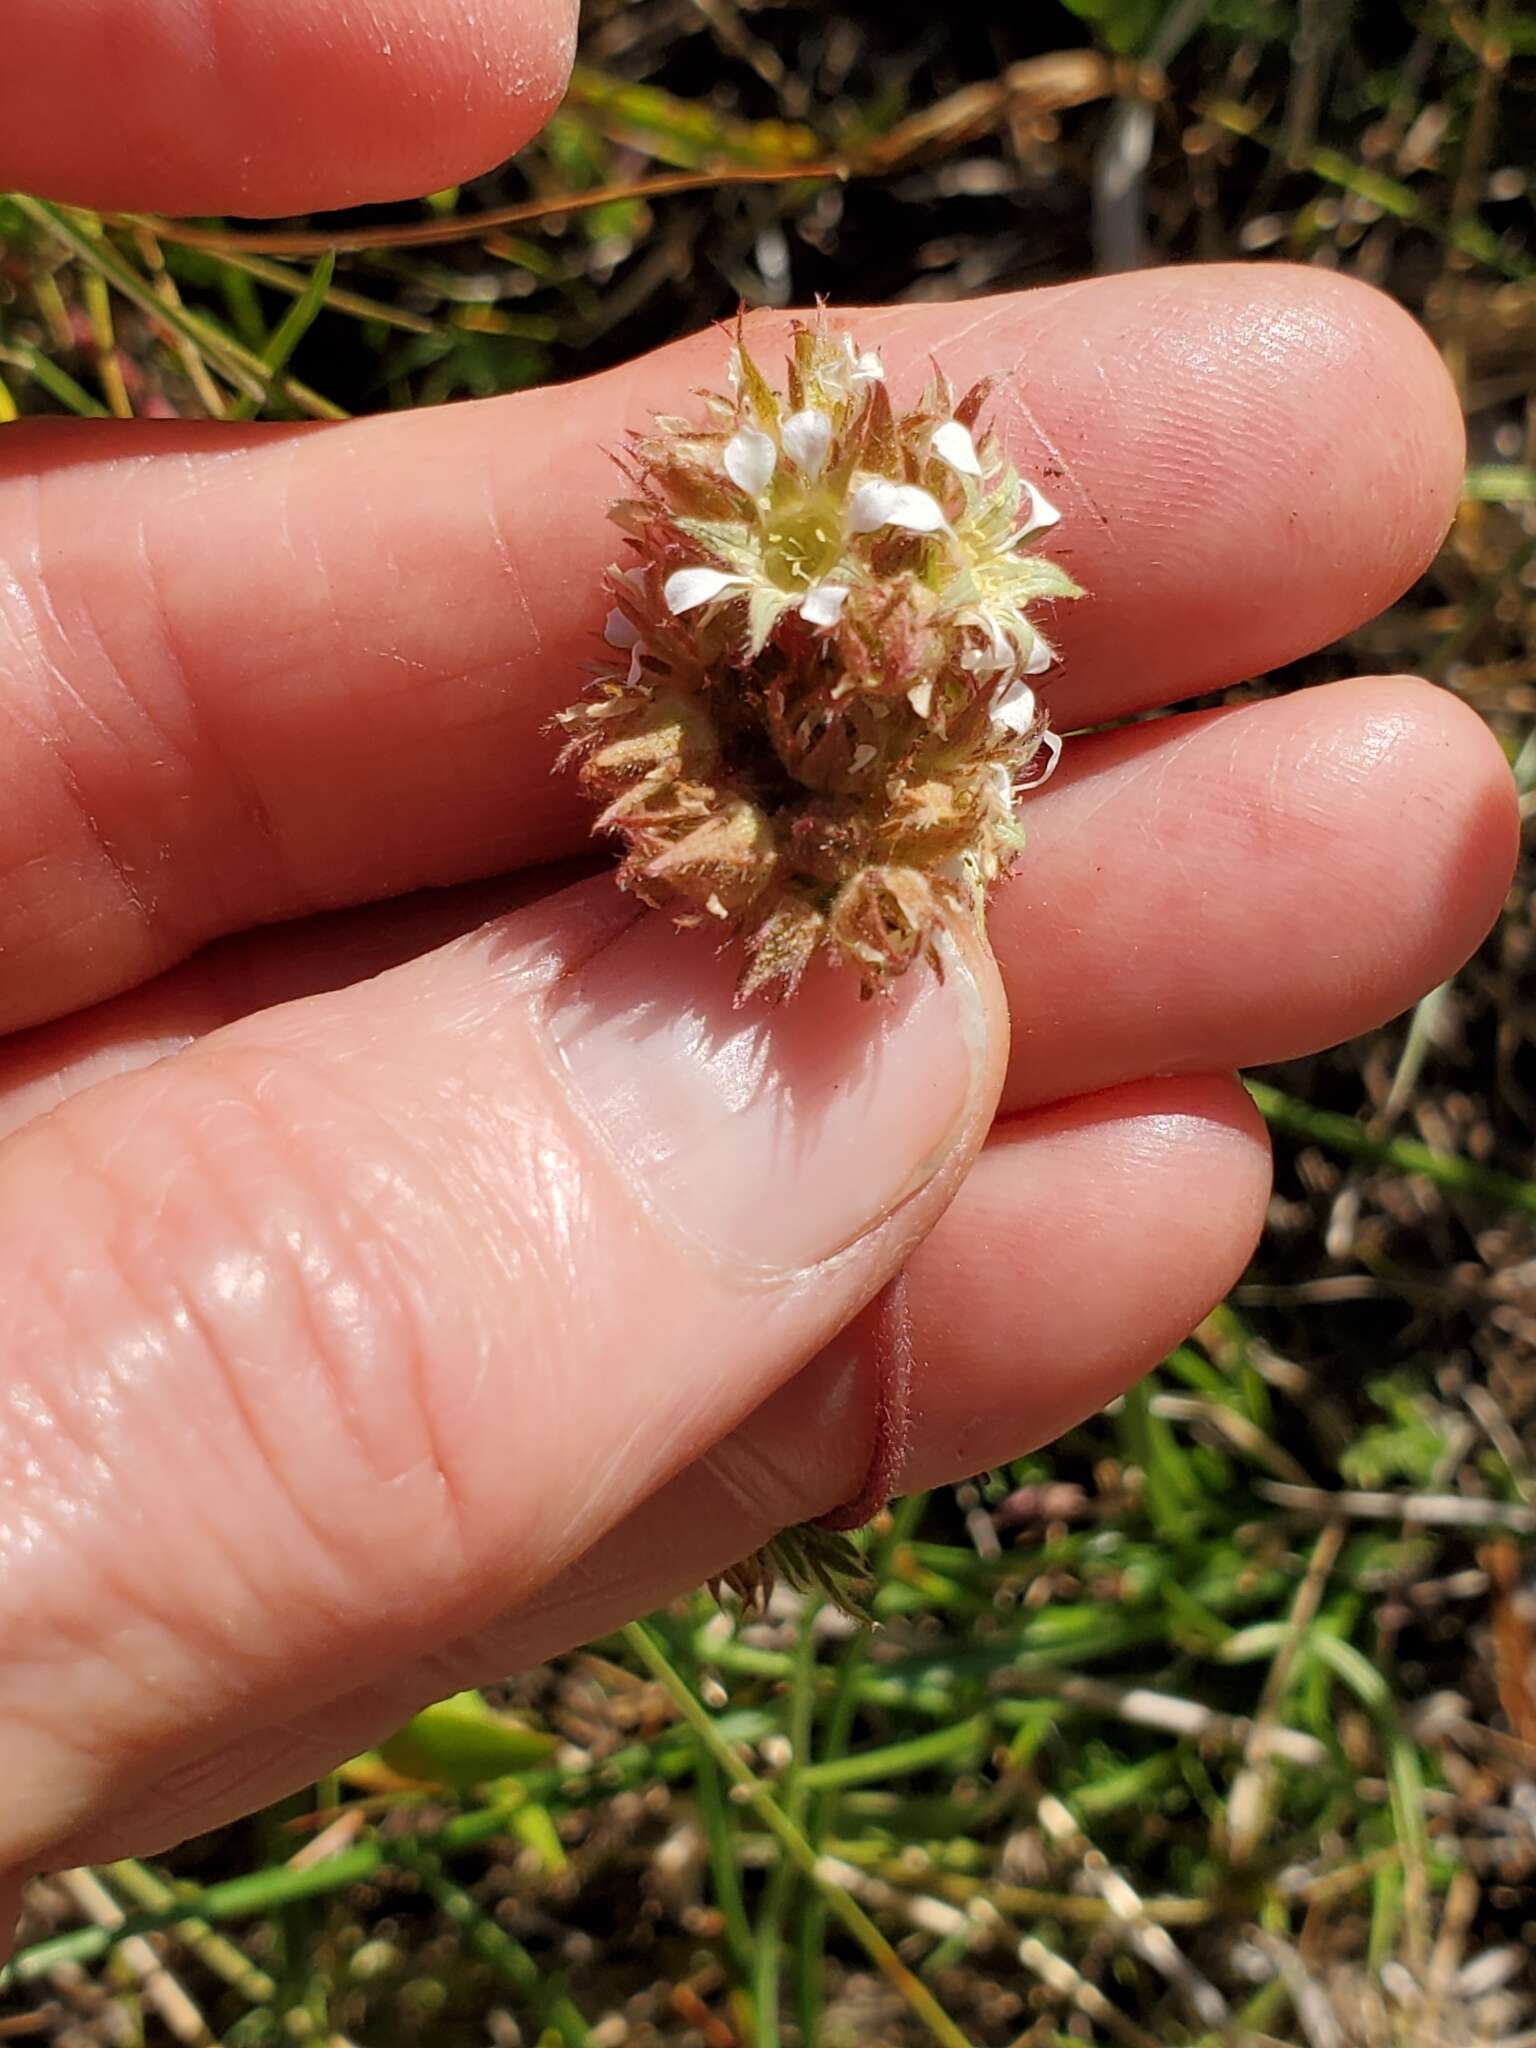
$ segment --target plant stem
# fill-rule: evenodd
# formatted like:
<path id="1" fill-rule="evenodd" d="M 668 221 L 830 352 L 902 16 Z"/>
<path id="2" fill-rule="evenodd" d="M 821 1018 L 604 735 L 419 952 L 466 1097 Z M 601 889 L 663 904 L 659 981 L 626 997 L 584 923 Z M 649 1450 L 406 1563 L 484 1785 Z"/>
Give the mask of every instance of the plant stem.
<path id="1" fill-rule="evenodd" d="M 1261 1082 L 1249 1080 L 1247 1089 L 1270 1126 L 1347 1156 L 1364 1158 L 1406 1174 L 1420 1175 L 1447 1192 L 1465 1194 L 1501 1206 L 1536 1215 L 1536 1184 L 1480 1165 L 1461 1156 L 1436 1150 L 1418 1140 L 1398 1135 L 1377 1136 L 1350 1116 L 1317 1108 Z"/>
<path id="2" fill-rule="evenodd" d="M 809 1765 L 815 1698 L 815 1622 L 824 1602 L 815 1593 L 806 1595 L 799 1619 L 789 1697 L 789 1736 L 792 1757 L 783 1784 L 784 1815 L 790 1824 L 803 1829 L 808 1797 L 806 1774 Z M 755 1984 L 758 2048 L 778 2048 L 784 1923 L 799 1882 L 797 1865 L 788 1857 L 780 1856 L 770 1876 L 757 1929 Z"/>
<path id="3" fill-rule="evenodd" d="M 682 1718 L 701 1736 L 725 1774 L 739 1787 L 748 1804 L 824 1900 L 829 1909 L 944 2048 L 971 2048 L 965 2037 L 853 1897 L 829 1874 L 804 1834 L 780 1808 L 769 1789 L 721 1736 L 712 1719 L 673 1667 L 650 1631 L 637 1621 L 624 1629 L 624 1638 L 645 1668 L 668 1692 Z"/>

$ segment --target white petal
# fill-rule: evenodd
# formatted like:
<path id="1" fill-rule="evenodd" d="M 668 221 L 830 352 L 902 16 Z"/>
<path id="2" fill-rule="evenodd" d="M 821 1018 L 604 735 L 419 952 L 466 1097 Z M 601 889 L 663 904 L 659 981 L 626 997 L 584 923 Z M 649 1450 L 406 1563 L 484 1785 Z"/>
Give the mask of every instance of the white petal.
<path id="1" fill-rule="evenodd" d="M 992 722 L 1022 737 L 1036 719 L 1037 703 L 1034 691 L 1023 680 L 1014 680 L 993 706 L 991 714 Z"/>
<path id="2" fill-rule="evenodd" d="M 807 408 L 792 415 L 784 421 L 781 430 L 781 443 L 784 453 L 790 457 L 808 478 L 818 478 L 825 464 L 831 443 L 832 423 L 828 414 L 818 408 Z"/>
<path id="3" fill-rule="evenodd" d="M 851 335 L 845 332 L 835 338 L 841 350 L 818 368 L 818 380 L 824 390 L 831 391 L 844 400 L 852 399 L 863 386 L 884 380 L 884 371 L 879 356 L 873 351 L 857 351 Z"/>
<path id="4" fill-rule="evenodd" d="M 961 667 L 977 677 L 989 678 L 1015 666 L 1016 650 L 1002 630 L 993 614 L 980 608 L 967 621 L 980 625 L 989 635 L 989 645 L 986 649 L 970 648 L 961 657 Z"/>
<path id="5" fill-rule="evenodd" d="M 1024 664 L 1024 673 L 1031 676 L 1042 674 L 1052 666 L 1057 659 L 1056 650 L 1042 635 L 1035 631 L 1029 654 Z"/>
<path id="6" fill-rule="evenodd" d="M 933 432 L 930 445 L 934 454 L 951 468 L 961 474 L 979 479 L 982 474 L 981 464 L 971 432 L 960 421 L 952 419 L 943 423 Z"/>
<path id="7" fill-rule="evenodd" d="M 639 638 L 639 630 L 620 608 L 616 606 L 609 611 L 604 629 L 603 637 L 607 644 L 617 649 L 633 648 Z"/>
<path id="8" fill-rule="evenodd" d="M 1055 525 L 1061 519 L 1061 512 L 1031 483 L 1026 481 L 1023 486 L 1029 502 L 1029 515 L 1015 536 L 1016 541 Z"/>
<path id="9" fill-rule="evenodd" d="M 728 591 L 744 588 L 746 579 L 715 568 L 698 566 L 676 570 L 665 580 L 664 597 L 670 613 L 679 615 L 711 602 Z"/>
<path id="10" fill-rule="evenodd" d="M 637 639 L 632 647 L 629 667 L 626 678 L 626 687 L 633 688 L 641 680 L 643 672 L 642 663 L 647 650 L 644 641 Z"/>
<path id="11" fill-rule="evenodd" d="M 1000 763 L 993 763 L 992 768 L 992 775 L 1000 803 L 1006 811 L 1012 812 L 1014 808 L 1014 788 L 1012 775 L 1008 769 Z"/>
<path id="12" fill-rule="evenodd" d="M 858 774 L 875 759 L 877 750 L 873 744 L 865 743 L 856 748 L 850 760 L 850 772 Z"/>
<path id="13" fill-rule="evenodd" d="M 929 493 L 916 486 L 896 483 L 886 479 L 875 479 L 860 486 L 849 502 L 847 523 L 848 531 L 854 535 L 872 532 L 887 524 L 915 533 L 935 532 L 944 528 L 946 523 L 942 508 Z"/>
<path id="14" fill-rule="evenodd" d="M 933 683 L 914 683 L 907 693 L 907 701 L 920 718 L 926 718 L 933 707 Z"/>
<path id="15" fill-rule="evenodd" d="M 1017 789 L 1030 790 L 1037 788 L 1047 781 L 1054 772 L 1062 753 L 1062 741 L 1054 731 L 1048 729 L 1041 733 L 1041 746 L 1045 749 L 1047 758 L 1044 767 L 1033 774 L 1026 780 L 1016 784 Z"/>
<path id="16" fill-rule="evenodd" d="M 810 624 L 829 628 L 837 625 L 850 592 L 850 586 L 824 581 L 811 586 L 798 609 L 800 617 Z"/>
<path id="17" fill-rule="evenodd" d="M 774 473 L 777 453 L 773 439 L 767 434 L 755 429 L 745 428 L 739 430 L 727 441 L 723 453 L 723 466 L 733 482 L 755 499 L 766 489 Z"/>

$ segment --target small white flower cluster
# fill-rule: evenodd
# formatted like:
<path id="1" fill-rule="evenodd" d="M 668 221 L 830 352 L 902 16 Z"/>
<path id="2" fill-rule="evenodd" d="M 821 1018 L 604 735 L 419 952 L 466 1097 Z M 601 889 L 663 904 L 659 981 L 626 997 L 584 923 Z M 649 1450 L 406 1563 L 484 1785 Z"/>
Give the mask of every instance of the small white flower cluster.
<path id="1" fill-rule="evenodd" d="M 752 502 L 754 532 L 764 555 L 772 549 L 773 509 L 769 494 L 784 458 L 805 486 L 820 482 L 833 443 L 834 423 L 827 411 L 810 405 L 783 419 L 775 434 L 750 426 L 738 427 L 721 449 L 721 468 Z M 962 653 L 961 666 L 983 683 L 1007 679 L 990 712 L 996 723 L 1021 737 L 1038 721 L 1037 697 L 1024 678 L 1042 675 L 1056 660 L 1055 650 L 1037 628 L 1029 627 L 1021 649 L 1018 616 L 1006 620 L 982 598 L 968 613 L 985 638 Z M 841 538 L 844 544 L 887 528 L 918 535 L 945 534 L 951 529 L 943 507 L 932 493 L 918 485 L 877 476 L 855 481 L 842 513 Z M 753 590 L 754 572 L 699 565 L 674 569 L 662 587 L 667 608 L 675 617 Z M 838 571 L 808 582 L 793 609 L 812 628 L 835 628 L 854 587 L 840 551 Z M 958 476 L 981 485 L 986 475 L 971 428 L 952 415 L 933 428 L 927 440 L 932 455 Z M 992 549 L 998 555 L 1011 555 L 1025 542 L 1057 523 L 1061 514 L 1032 483 L 1023 482 L 1028 517 Z M 855 354 L 850 337 L 845 337 L 849 389 L 884 379 L 884 368 L 874 350 Z M 638 634 L 617 610 L 610 614 L 609 644 L 638 650 Z M 1053 771 L 1061 749 L 1059 737 L 1047 731 L 1042 737 L 1044 764 L 1025 787 L 1036 787 Z M 927 680 L 908 692 L 914 710 L 927 717 L 934 685 Z"/>

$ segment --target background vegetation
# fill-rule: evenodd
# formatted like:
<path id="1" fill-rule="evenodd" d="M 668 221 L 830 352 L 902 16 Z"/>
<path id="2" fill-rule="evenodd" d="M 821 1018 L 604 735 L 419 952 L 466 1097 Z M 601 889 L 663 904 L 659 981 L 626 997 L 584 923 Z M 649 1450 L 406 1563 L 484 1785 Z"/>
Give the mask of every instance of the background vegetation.
<path id="1" fill-rule="evenodd" d="M 1399 1025 L 1255 1084 L 1278 1145 L 1278 1185 L 1264 1248 L 1237 1293 L 1143 1388 L 1057 1447 L 951 1494 L 903 1503 L 871 1539 L 878 1632 L 783 1596 L 763 1620 L 720 1615 L 704 1597 L 506 1684 L 496 1714 L 472 1699 L 426 1715 L 384 1753 L 152 1867 L 131 1862 L 33 1885 L 21 1948 L 0 1994 L 0 2033 L 67 2043 L 639 2044 L 1022 2042 L 1388 2044 L 1536 2041 L 1536 1594 L 1526 1576 L 1536 1513 L 1536 1208 L 1530 871 L 1478 960 Z M 504 391 L 625 357 L 747 303 L 950 298 L 1143 262 L 1274 255 L 1345 269 L 1387 287 L 1427 323 L 1463 392 L 1473 456 L 1461 518 L 1438 564 L 1392 614 L 1268 688 L 1360 667 L 1420 670 L 1474 703 L 1536 784 L 1533 160 L 1536 16 L 1507 0 L 1041 0 L 1034 5 L 592 0 L 571 98 L 539 141 L 497 174 L 404 211 L 295 226 L 275 250 L 239 231 L 97 217 L 17 195 L 0 202 L 0 413 L 326 417 Z"/>

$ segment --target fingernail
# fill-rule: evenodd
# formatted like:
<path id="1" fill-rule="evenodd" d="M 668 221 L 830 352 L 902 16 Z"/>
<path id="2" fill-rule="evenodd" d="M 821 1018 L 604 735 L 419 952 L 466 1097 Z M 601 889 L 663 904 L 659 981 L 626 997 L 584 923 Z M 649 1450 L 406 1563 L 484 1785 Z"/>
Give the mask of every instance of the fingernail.
<path id="1" fill-rule="evenodd" d="M 680 932 L 654 913 L 631 923 L 547 993 L 548 1027 L 574 1096 L 640 1199 L 657 1218 L 707 1253 L 766 1272 L 799 1268 L 831 1257 L 876 1228 L 939 1171 L 966 1127 L 978 1075 L 987 1070 L 985 1006 L 969 966 L 951 949 L 943 981 L 927 967 L 914 968 L 885 997 L 863 1002 L 851 972 L 814 968 L 793 1000 L 775 1009 L 756 999 L 738 1010 L 731 1005 L 740 956 L 707 931 Z"/>

